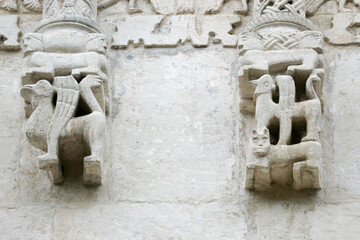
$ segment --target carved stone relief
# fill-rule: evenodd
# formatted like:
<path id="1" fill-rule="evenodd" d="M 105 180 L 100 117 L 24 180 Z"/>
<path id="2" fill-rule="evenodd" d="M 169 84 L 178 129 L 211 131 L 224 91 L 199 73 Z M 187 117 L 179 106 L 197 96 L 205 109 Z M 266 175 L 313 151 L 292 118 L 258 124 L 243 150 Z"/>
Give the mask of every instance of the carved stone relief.
<path id="1" fill-rule="evenodd" d="M 20 30 L 18 26 L 18 16 L 8 15 L 4 15 L 6 16 L 0 16 L 0 50 L 16 50 L 20 49 L 20 45 L 18 40 L 20 34 Z"/>
<path id="2" fill-rule="evenodd" d="M 3 0 L 1 1 L 0 2 L 0 9 L 3 9 L 9 11 L 15 11 L 19 8 L 18 7 L 16 0 Z"/>
<path id="3" fill-rule="evenodd" d="M 240 18 L 236 16 L 197 16 L 191 15 L 181 16 L 165 16 L 155 15 L 153 16 L 148 16 L 126 17 L 116 25 L 117 31 L 113 36 L 112 48 L 125 48 L 130 44 L 139 45 L 144 44 L 145 47 L 175 47 L 188 41 L 190 41 L 193 45 L 198 47 L 202 46 L 206 46 L 211 43 L 221 43 L 227 47 L 235 47 L 237 42 L 237 37 L 229 33 L 233 28 L 233 25 L 240 23 Z"/>
<path id="4" fill-rule="evenodd" d="M 321 87 L 324 72 L 321 54 L 322 50 L 323 38 L 321 33 L 314 30 L 313 24 L 305 18 L 306 6 L 304 0 L 292 1 L 269 0 L 257 2 L 255 18 L 245 27 L 245 31 L 239 38 L 239 75 L 242 98 L 242 111 L 254 114 L 255 120 L 254 128 L 251 130 L 247 158 L 246 188 L 253 190 L 266 190 L 271 189 L 273 185 L 290 186 L 297 190 L 306 189 L 321 189 L 321 170 L 322 152 L 319 135 L 321 119 L 321 107 L 319 86 Z"/>
<path id="5" fill-rule="evenodd" d="M 21 91 L 21 95 L 25 101 L 25 112 L 29 118 L 26 124 L 26 135 L 30 143 L 35 147 L 45 151 L 44 155 L 38 157 L 39 167 L 50 172 L 55 184 L 63 183 L 62 161 L 60 152 L 66 151 L 65 144 L 79 138 L 89 150 L 87 155 L 83 160 L 83 181 L 85 185 L 100 185 L 102 180 L 102 165 L 104 154 L 106 131 L 105 113 L 107 108 L 108 80 L 108 66 L 106 53 L 107 45 L 106 37 L 98 31 L 95 23 L 97 10 L 95 1 L 82 1 L 66 0 L 61 4 L 52 0 L 44 0 L 43 19 L 35 33 L 28 33 L 23 37 L 25 70 L 22 80 L 24 85 Z"/>

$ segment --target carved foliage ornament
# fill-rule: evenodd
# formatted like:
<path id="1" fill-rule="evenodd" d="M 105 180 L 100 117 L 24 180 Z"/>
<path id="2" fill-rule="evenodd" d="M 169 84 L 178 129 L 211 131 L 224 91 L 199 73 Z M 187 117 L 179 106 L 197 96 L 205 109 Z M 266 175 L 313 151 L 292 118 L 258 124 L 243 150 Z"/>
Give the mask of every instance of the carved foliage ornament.
<path id="1" fill-rule="evenodd" d="M 96 17 L 96 0 L 84 0 L 80 1 L 66 0 L 61 3 L 51 0 L 44 0 L 44 18 L 36 33 L 26 34 L 23 39 L 25 71 L 23 75 L 23 87 L 20 94 L 24 98 L 26 105 L 26 113 L 29 118 L 26 124 L 26 135 L 31 145 L 46 152 L 37 158 L 41 169 L 49 171 L 55 184 L 59 184 L 63 182 L 62 156 L 67 152 L 66 144 L 74 143 L 79 139 L 87 153 L 83 160 L 83 181 L 85 185 L 100 185 L 102 181 L 102 164 L 104 155 L 106 132 L 106 122 L 105 115 L 107 107 L 108 81 L 108 72 L 106 50 L 107 46 L 106 37 L 97 31 L 94 21 Z"/>
<path id="2" fill-rule="evenodd" d="M 247 157 L 246 188 L 254 190 L 270 190 L 274 185 L 283 186 L 291 186 L 295 189 L 319 189 L 321 185 L 321 170 L 322 152 L 319 135 L 321 119 L 321 104 L 317 88 L 321 86 L 324 73 L 321 56 L 323 39 L 322 34 L 314 30 L 312 23 L 305 18 L 305 2 L 301 0 L 296 1 L 284 0 L 265 0 L 258 2 L 256 12 L 257 17 L 246 26 L 246 32 L 240 36 L 239 43 L 240 54 L 239 61 L 239 75 L 242 97 L 242 110 L 254 114 L 255 123 L 250 135 Z"/>

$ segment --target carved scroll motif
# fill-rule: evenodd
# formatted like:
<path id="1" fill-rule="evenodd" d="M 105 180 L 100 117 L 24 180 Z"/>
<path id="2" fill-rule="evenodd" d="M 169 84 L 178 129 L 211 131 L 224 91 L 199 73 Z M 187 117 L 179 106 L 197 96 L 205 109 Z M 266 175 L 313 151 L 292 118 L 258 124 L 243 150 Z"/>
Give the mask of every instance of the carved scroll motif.
<path id="1" fill-rule="evenodd" d="M 251 131 L 247 156 L 246 188 L 253 190 L 270 190 L 273 185 L 290 186 L 297 190 L 306 189 L 321 189 L 321 169 L 322 153 L 319 134 L 321 121 L 321 103 L 319 97 L 320 91 L 315 90 L 321 86 L 324 73 L 321 56 L 323 39 L 322 34 L 314 30 L 312 23 L 305 18 L 305 2 L 301 0 L 296 1 L 282 0 L 268 0 L 259 2 L 257 6 L 256 18 L 245 27 L 245 32 L 240 36 L 238 46 L 240 50 L 239 65 L 239 75 L 242 98 L 242 111 L 254 114 L 255 120 L 254 127 Z"/>
<path id="2" fill-rule="evenodd" d="M 24 85 L 21 94 L 26 103 L 26 112 L 29 117 L 26 126 L 26 134 L 30 143 L 34 146 L 44 151 L 44 155 L 38 157 L 39 165 L 41 169 L 49 171 L 55 184 L 63 183 L 62 161 L 60 152 L 66 152 L 65 142 L 80 138 L 89 150 L 89 154 L 83 158 L 83 181 L 85 185 L 100 185 L 102 181 L 102 165 L 104 154 L 106 131 L 106 124 L 105 119 L 108 75 L 106 50 L 107 46 L 106 37 L 98 31 L 95 23 L 96 15 L 96 1 L 84 0 L 80 1 L 66 0 L 60 5 L 57 1 L 49 0 L 44 2 L 44 18 L 36 32 L 24 35 L 24 54 L 25 70 L 22 80 Z"/>

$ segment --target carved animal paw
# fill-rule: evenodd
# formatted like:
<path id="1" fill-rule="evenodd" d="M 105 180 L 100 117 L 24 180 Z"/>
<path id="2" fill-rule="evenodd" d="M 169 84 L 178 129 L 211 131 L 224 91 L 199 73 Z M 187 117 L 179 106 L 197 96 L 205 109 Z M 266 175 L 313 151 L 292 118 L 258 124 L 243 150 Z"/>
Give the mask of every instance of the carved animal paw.
<path id="1" fill-rule="evenodd" d="M 130 8 L 128 11 L 129 14 L 134 14 L 143 12 L 142 11 L 142 9 L 138 8 Z"/>
<path id="2" fill-rule="evenodd" d="M 182 8 L 176 12 L 178 13 L 176 14 L 193 14 L 195 12 L 193 8 L 188 7 L 186 8 Z"/>
<path id="3" fill-rule="evenodd" d="M 219 13 L 219 9 L 220 11 L 219 7 L 214 7 L 216 8 L 211 7 L 209 8 L 205 11 L 205 14 L 215 14 Z"/>
<path id="4" fill-rule="evenodd" d="M 99 157 L 97 157 L 92 155 L 84 158 L 83 180 L 85 186 L 97 186 L 101 185 L 102 181 L 102 162 Z"/>
<path id="5" fill-rule="evenodd" d="M 38 157 L 39 164 L 39 168 L 45 170 L 50 170 L 55 167 L 59 166 L 59 161 L 56 155 L 46 154 Z"/>

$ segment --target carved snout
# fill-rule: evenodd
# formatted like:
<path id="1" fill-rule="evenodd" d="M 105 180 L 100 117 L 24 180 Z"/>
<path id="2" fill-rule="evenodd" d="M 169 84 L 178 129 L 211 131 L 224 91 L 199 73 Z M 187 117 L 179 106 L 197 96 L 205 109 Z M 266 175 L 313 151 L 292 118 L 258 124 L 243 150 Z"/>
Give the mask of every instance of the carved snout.
<path id="1" fill-rule="evenodd" d="M 34 92 L 33 87 L 35 85 L 29 84 L 24 86 L 23 87 L 20 92 L 21 95 L 26 102 L 31 103 L 32 99 L 32 96 Z"/>

